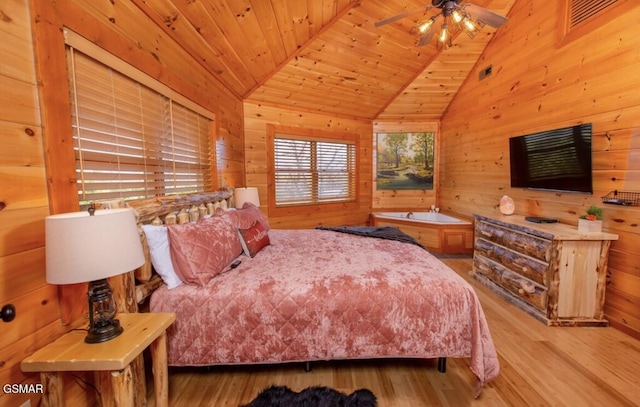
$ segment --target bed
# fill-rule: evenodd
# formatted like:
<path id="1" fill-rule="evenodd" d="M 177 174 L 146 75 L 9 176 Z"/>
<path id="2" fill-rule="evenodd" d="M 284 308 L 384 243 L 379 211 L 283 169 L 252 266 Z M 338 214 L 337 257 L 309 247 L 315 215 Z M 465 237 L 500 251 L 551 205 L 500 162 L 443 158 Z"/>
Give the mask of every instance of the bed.
<path id="1" fill-rule="evenodd" d="M 215 208 L 210 214 L 180 225 L 143 225 L 154 269 L 162 275 L 163 282 L 151 294 L 149 306 L 151 312 L 175 312 L 177 320 L 167 332 L 168 362 L 170 366 L 197 366 L 302 362 L 325 360 L 397 358 L 469 358 L 469 367 L 477 378 L 476 398 L 484 384 L 499 375 L 499 363 L 483 310 L 473 289 L 466 281 L 418 245 L 394 240 L 361 236 L 329 230 L 271 230 L 265 216 L 250 203 L 239 210 L 226 210 L 222 207 Z M 173 276 L 167 276 L 167 255 L 173 268 Z M 159 252 L 164 253 L 164 266 L 158 258 Z"/>

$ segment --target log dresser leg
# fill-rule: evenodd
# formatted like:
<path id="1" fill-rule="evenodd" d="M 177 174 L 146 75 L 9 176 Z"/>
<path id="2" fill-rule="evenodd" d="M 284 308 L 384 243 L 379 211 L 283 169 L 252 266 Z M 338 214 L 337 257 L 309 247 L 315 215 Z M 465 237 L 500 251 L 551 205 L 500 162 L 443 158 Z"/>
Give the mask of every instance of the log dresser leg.
<path id="1" fill-rule="evenodd" d="M 44 391 L 42 399 L 42 403 L 43 407 L 64 407 L 64 398 L 63 379 L 61 373 L 57 372 L 42 372 L 40 375 Z"/>

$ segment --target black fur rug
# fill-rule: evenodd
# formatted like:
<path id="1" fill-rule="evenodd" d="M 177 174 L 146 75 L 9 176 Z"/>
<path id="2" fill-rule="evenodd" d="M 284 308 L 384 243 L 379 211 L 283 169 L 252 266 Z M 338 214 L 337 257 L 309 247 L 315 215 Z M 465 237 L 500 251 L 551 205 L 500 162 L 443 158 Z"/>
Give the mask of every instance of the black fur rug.
<path id="1" fill-rule="evenodd" d="M 300 392 L 295 392 L 285 386 L 272 386 L 260 392 L 256 398 L 244 407 L 377 407 L 377 401 L 375 396 L 369 389 L 363 389 L 357 390 L 348 395 L 333 389 L 319 386 L 306 388 Z"/>

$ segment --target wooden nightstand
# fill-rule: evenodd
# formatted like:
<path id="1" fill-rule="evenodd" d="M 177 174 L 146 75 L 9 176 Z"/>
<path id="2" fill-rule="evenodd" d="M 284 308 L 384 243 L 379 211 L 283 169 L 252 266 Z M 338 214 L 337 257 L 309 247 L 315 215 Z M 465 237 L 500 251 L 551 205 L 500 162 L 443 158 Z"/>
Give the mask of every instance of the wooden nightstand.
<path id="1" fill-rule="evenodd" d="M 124 329 L 124 333 L 109 341 L 96 344 L 88 344 L 84 342 L 86 331 L 76 330 L 69 332 L 22 361 L 21 367 L 24 372 L 41 372 L 41 379 L 44 389 L 43 406 L 64 406 L 63 383 L 61 372 L 74 371 L 96 371 L 97 385 L 101 395 L 102 407 L 119 406 L 133 406 L 134 388 L 130 363 L 150 345 L 154 378 L 155 406 L 160 407 L 168 407 L 168 374 L 166 348 L 166 329 L 175 321 L 175 313 L 130 313 L 117 316 Z"/>

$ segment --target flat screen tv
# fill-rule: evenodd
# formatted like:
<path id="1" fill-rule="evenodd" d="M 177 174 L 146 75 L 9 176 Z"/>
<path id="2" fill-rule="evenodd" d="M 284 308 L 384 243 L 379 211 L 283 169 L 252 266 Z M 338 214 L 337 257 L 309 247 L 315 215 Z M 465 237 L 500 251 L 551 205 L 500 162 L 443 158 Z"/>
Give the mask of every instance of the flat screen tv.
<path id="1" fill-rule="evenodd" d="M 592 123 L 534 133 L 510 138 L 510 169 L 511 187 L 587 193 L 593 193 L 592 182 Z"/>

